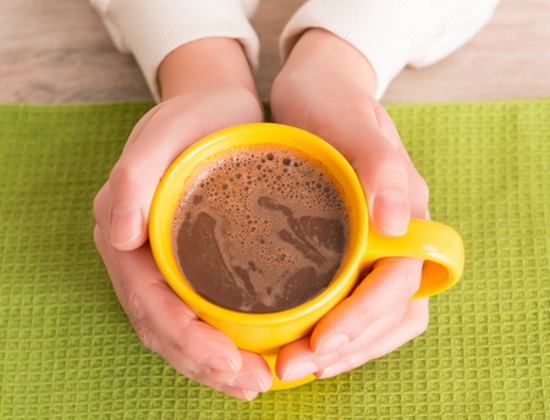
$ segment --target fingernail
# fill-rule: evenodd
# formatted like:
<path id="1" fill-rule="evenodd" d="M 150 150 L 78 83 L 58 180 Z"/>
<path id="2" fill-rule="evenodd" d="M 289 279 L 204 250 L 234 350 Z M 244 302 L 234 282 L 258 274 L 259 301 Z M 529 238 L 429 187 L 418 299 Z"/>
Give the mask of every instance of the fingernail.
<path id="1" fill-rule="evenodd" d="M 300 362 L 296 362 L 289 365 L 282 374 L 281 381 L 286 382 L 300 379 L 312 374 L 318 370 L 317 365 L 312 361 L 302 361 Z"/>
<path id="2" fill-rule="evenodd" d="M 347 344 L 351 341 L 348 335 L 343 333 L 338 334 L 334 335 L 323 341 L 320 344 L 315 350 L 315 354 L 318 356 L 323 356 L 332 353 Z"/>
<path id="3" fill-rule="evenodd" d="M 382 229 L 383 233 L 393 236 L 399 236 L 404 235 L 407 231 L 410 217 L 409 212 L 409 205 L 406 196 L 399 190 L 385 190 L 376 195 L 374 199 L 372 211 L 377 225 Z"/>
<path id="4" fill-rule="evenodd" d="M 230 385 L 234 387 L 242 388 L 244 390 L 258 392 L 266 392 L 269 388 L 261 379 L 253 375 L 249 374 L 243 374 L 237 376 L 230 381 Z"/>
<path id="5" fill-rule="evenodd" d="M 138 206 L 122 206 L 113 209 L 111 213 L 111 229 L 110 233 L 111 237 L 111 244 L 117 248 L 123 249 L 137 238 L 142 235 L 143 227 L 144 225 L 141 210 Z"/>
<path id="6" fill-rule="evenodd" d="M 230 359 L 223 357 L 208 357 L 203 363 L 207 364 L 211 369 L 215 370 L 235 372 L 238 372 L 240 368 Z"/>
<path id="7" fill-rule="evenodd" d="M 257 397 L 258 393 L 253 391 L 243 389 L 242 391 L 245 399 L 248 401 L 250 401 Z"/>

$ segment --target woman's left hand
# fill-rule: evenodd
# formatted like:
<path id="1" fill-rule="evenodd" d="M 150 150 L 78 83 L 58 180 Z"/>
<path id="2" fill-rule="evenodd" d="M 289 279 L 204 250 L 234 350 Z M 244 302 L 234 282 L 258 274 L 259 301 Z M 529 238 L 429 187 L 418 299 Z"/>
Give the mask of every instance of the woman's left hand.
<path id="1" fill-rule="evenodd" d="M 373 97 L 376 86 L 376 78 L 368 60 L 349 44 L 334 35 L 319 29 L 311 29 L 305 33 L 297 43 L 272 88 L 271 104 L 274 121 L 305 129 L 328 141 L 345 156 L 357 172 L 366 194 L 369 207 L 370 226 L 384 236 L 400 236 L 406 232 L 411 217 L 428 218 L 428 188 L 409 158 L 391 118 Z M 276 369 L 278 376 L 284 381 L 294 380 L 312 374 L 324 379 L 352 369 L 392 351 L 425 331 L 429 320 L 427 299 L 411 300 L 420 285 L 422 261 L 402 258 L 387 258 L 376 263 L 372 270 L 351 295 L 341 302 L 315 325 L 312 335 L 285 346 L 280 351 Z"/>

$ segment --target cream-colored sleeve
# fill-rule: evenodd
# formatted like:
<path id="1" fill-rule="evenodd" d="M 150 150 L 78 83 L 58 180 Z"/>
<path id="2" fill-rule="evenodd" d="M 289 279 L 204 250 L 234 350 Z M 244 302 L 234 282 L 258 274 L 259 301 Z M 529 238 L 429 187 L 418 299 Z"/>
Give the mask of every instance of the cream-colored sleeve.
<path id="1" fill-rule="evenodd" d="M 158 67 L 166 55 L 179 46 L 198 39 L 209 37 L 228 37 L 238 39 L 243 46 L 249 61 L 254 68 L 258 66 L 259 44 L 258 38 L 248 19 L 257 6 L 258 0 L 90 0 L 91 4 L 99 13 L 109 34 L 117 48 L 123 52 L 128 52 L 134 55 L 155 98 L 159 100 L 159 91 L 156 79 Z"/>
<path id="2" fill-rule="evenodd" d="M 447 56 L 470 39 L 488 22 L 499 0 L 308 0 L 295 14 L 288 23 L 281 36 L 281 51 L 285 59 L 303 32 L 310 28 L 322 28 L 335 34 L 349 42 L 368 58 L 377 75 L 378 83 L 377 98 L 381 97 L 393 78 L 407 65 L 419 67 L 429 65 Z"/>

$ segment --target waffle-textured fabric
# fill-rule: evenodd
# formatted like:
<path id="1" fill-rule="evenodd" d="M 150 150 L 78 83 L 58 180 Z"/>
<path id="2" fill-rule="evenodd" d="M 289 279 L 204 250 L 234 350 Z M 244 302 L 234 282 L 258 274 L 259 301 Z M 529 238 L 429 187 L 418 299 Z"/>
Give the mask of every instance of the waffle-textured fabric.
<path id="1" fill-rule="evenodd" d="M 69 105 L 0 105 L 0 419 L 9 419 L 247 419 L 548 419 L 550 398 L 550 99 L 533 100 L 387 106 L 415 163 L 431 188 L 431 218 L 454 226 L 464 237 L 467 267 L 459 285 L 430 300 L 431 320 L 426 333 L 389 355 L 332 379 L 320 380 L 292 390 L 266 393 L 248 404 L 198 384 L 178 374 L 158 356 L 141 345 L 116 298 L 105 269 L 92 241 L 94 195 L 105 181 L 133 125 L 153 104 L 140 102 Z"/>

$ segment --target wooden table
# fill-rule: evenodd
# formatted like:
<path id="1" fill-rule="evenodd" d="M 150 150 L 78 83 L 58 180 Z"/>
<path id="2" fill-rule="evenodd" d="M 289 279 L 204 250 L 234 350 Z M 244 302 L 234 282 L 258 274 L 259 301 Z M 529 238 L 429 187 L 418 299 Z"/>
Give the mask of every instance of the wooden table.
<path id="1" fill-rule="evenodd" d="M 137 65 L 131 56 L 120 54 L 112 45 L 99 18 L 86 0 L 0 0 L 0 102 L 62 103 L 71 102 L 147 99 L 151 98 Z M 394 81 L 382 99 L 383 103 L 423 102 L 546 97 L 550 97 L 550 0 L 502 0 L 489 24 L 469 43 L 449 57 L 428 68 L 422 69 L 405 69 Z M 258 88 L 263 99 L 268 99 L 271 81 L 280 67 L 277 43 L 279 33 L 291 14 L 304 0 L 263 0 L 253 22 L 262 40 L 261 67 L 256 76 Z"/>

